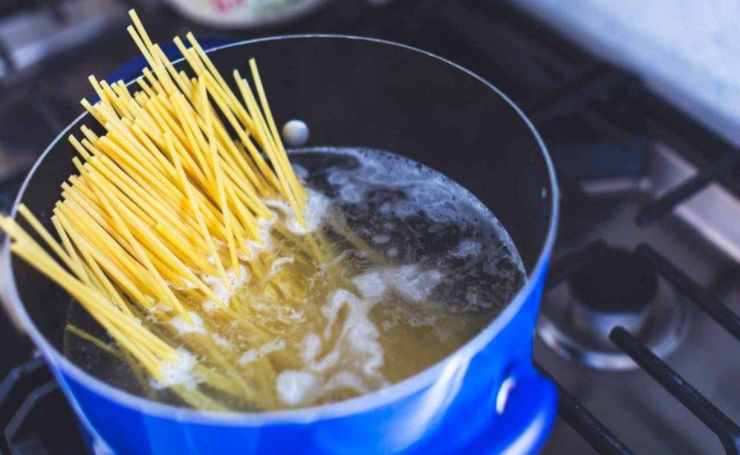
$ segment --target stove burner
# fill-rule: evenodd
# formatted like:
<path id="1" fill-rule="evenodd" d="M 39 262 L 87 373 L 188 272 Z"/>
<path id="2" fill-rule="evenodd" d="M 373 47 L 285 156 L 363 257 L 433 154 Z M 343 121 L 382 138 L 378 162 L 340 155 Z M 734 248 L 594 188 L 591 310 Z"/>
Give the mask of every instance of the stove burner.
<path id="1" fill-rule="evenodd" d="M 633 333 L 639 332 L 645 325 L 658 290 L 658 281 L 656 271 L 652 263 L 641 258 L 628 250 L 612 247 L 600 241 L 594 247 L 592 253 L 581 267 L 573 273 L 568 281 L 570 293 L 577 302 L 572 308 L 573 321 L 580 329 L 596 338 L 606 340 L 611 330 L 617 326 L 621 326 Z"/>
<path id="2" fill-rule="evenodd" d="M 541 337 L 551 348 L 563 355 L 598 369 L 622 370 L 636 368 L 636 364 L 610 341 L 609 334 L 617 326 L 623 327 L 663 358 L 674 349 L 686 331 L 686 319 L 687 305 L 670 287 L 659 281 L 653 264 L 630 250 L 611 246 L 603 241 L 597 241 L 578 254 L 574 261 L 578 264 L 567 280 L 568 285 L 553 290 L 544 303 L 538 329 Z"/>

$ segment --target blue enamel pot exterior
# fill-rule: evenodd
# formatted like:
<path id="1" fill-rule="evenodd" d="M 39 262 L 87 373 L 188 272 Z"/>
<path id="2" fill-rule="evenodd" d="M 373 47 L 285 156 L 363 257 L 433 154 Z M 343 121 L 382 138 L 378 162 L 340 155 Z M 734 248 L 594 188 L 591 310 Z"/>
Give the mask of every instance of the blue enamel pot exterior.
<path id="1" fill-rule="evenodd" d="M 4 291 L 7 304 L 46 359 L 100 454 L 274 454 L 317 453 L 335 454 L 536 453 L 544 443 L 556 411 L 556 393 L 552 384 L 536 372 L 531 361 L 534 328 L 557 223 L 557 188 L 553 167 L 538 133 L 516 105 L 491 84 L 451 62 L 413 48 L 377 40 L 352 37 L 313 35 L 262 39 L 223 46 L 209 51 L 216 65 L 226 73 L 237 67 L 243 74 L 249 57 L 258 57 L 277 118 L 302 118 L 311 128 L 311 145 L 361 145 L 402 153 L 448 175 L 474 193 L 501 220 L 517 246 L 527 270 L 528 280 L 509 305 L 482 332 L 444 360 L 411 378 L 378 391 L 343 402 L 306 409 L 258 413 L 210 413 L 161 404 L 110 386 L 91 372 L 64 357 L 62 336 L 68 303 L 58 289 L 25 264 L 12 257 L 6 244 L 2 259 L 6 273 Z M 61 182 L 73 172 L 67 134 L 92 121 L 84 114 L 57 138 L 39 159 L 23 186 L 16 203 L 24 202 L 47 224 Z"/>

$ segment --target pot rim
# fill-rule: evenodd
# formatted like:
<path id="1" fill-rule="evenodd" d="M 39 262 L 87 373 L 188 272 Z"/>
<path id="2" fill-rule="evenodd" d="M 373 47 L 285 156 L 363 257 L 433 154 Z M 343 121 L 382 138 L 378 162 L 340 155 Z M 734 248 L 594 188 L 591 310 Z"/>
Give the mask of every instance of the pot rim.
<path id="1" fill-rule="evenodd" d="M 10 239 L 6 237 L 0 261 L 6 273 L 6 299 L 25 330 L 53 368 L 59 370 L 92 391 L 121 405 L 145 414 L 169 420 L 187 421 L 193 423 L 229 426 L 306 423 L 346 416 L 372 410 L 409 396 L 433 384 L 450 364 L 465 363 L 493 339 L 515 316 L 543 277 L 555 241 L 559 212 L 559 192 L 554 167 L 545 145 L 533 124 L 513 101 L 494 85 L 466 68 L 432 53 L 410 46 L 382 39 L 340 34 L 296 34 L 244 40 L 208 49 L 209 53 L 229 48 L 261 42 L 295 39 L 345 39 L 398 47 L 435 59 L 481 82 L 507 103 L 527 126 L 534 137 L 546 166 L 549 179 L 549 194 L 552 209 L 546 238 L 537 260 L 525 284 L 501 313 L 474 337 L 451 354 L 424 370 L 402 381 L 369 393 L 343 401 L 298 409 L 257 412 L 222 412 L 197 410 L 156 402 L 113 387 L 86 372 L 69 360 L 50 343 L 33 323 L 20 298 L 16 285 L 11 260 Z M 44 159 L 54 148 L 88 113 L 84 112 L 58 134 L 34 164 L 21 186 L 14 202 L 11 215 L 16 216 L 17 208 L 33 175 Z M 182 58 L 172 62 L 181 62 Z"/>

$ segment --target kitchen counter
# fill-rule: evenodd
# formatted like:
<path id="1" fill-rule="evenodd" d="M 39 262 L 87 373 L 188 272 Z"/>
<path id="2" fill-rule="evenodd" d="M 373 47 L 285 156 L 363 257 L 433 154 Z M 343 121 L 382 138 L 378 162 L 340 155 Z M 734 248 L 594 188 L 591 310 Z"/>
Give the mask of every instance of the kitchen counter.
<path id="1" fill-rule="evenodd" d="M 627 68 L 644 78 L 650 87 L 660 94 L 667 97 L 681 109 L 740 146 L 740 20 L 740 3 L 736 0 L 534 0 L 512 0 L 513 3 L 533 14 L 601 57 Z"/>

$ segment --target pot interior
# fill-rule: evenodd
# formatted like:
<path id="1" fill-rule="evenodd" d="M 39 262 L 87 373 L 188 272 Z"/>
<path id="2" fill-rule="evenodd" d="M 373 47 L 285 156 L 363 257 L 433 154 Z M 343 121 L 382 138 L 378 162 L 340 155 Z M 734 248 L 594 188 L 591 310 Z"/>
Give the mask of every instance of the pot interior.
<path id="1" fill-rule="evenodd" d="M 422 163 L 448 176 L 468 189 L 493 212 L 506 228 L 518 250 L 527 271 L 531 272 L 545 244 L 553 211 L 550 178 L 543 151 L 533 132 L 507 101 L 487 84 L 458 67 L 419 51 L 389 43 L 353 38 L 316 36 L 279 38 L 245 43 L 212 51 L 211 58 L 224 75 L 230 75 L 233 68 L 248 75 L 248 58 L 255 57 L 259 63 L 274 115 L 280 121 L 296 118 L 304 120 L 310 129 L 309 146 L 359 146 L 391 151 Z M 72 305 L 67 294 L 18 258 L 12 258 L 12 270 L 21 300 L 33 322 L 59 352 L 63 352 L 66 321 L 72 316 L 84 329 L 105 338 L 103 331 L 76 304 Z M 75 171 L 71 159 L 76 154 L 67 141 L 68 133 L 77 133 L 82 124 L 99 129 L 88 115 L 78 121 L 55 142 L 28 180 L 20 198 L 51 231 L 51 211 L 59 196 L 61 183 Z M 101 378 L 98 371 L 88 371 L 93 375 L 138 394 L 136 385 L 117 382 L 115 370 Z M 74 358 L 107 354 L 92 350 Z M 78 365 L 85 370 L 87 362 L 77 360 Z"/>

